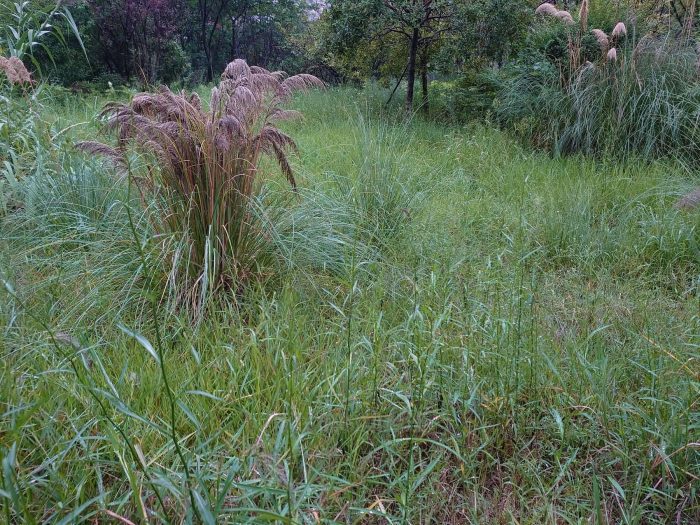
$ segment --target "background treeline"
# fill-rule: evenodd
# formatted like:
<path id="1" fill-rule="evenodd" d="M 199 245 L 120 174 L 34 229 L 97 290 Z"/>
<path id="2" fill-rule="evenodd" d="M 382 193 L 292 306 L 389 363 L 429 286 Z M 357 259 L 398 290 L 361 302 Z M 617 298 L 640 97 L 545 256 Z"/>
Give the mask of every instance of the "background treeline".
<path id="1" fill-rule="evenodd" d="M 33 46 L 23 59 L 36 75 L 78 91 L 165 84 L 190 87 L 214 81 L 228 62 L 237 57 L 268 69 L 312 73 L 328 83 L 375 83 L 387 90 L 385 99 L 411 112 L 420 111 L 435 118 L 461 123 L 478 118 L 515 132 L 532 145 L 559 153 L 583 152 L 650 157 L 673 155 L 692 161 L 700 157 L 700 101 L 695 0 L 549 0 L 544 4 L 534 0 L 73 0 L 58 5 L 69 9 L 72 17 L 56 17 L 51 33 Z M 49 12 L 56 9 L 56 0 L 35 0 L 21 4 L 8 4 L 1 10 L 0 25 L 12 31 L 18 9 Z"/>

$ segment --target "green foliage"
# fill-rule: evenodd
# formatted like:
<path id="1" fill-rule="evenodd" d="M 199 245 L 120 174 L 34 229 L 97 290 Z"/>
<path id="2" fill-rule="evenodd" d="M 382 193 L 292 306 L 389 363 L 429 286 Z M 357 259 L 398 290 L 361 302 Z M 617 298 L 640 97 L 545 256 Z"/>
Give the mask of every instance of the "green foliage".
<path id="1" fill-rule="evenodd" d="M 456 80 L 448 81 L 432 81 L 431 86 L 431 109 L 435 115 L 453 122 L 465 122 L 489 117 L 493 107 L 494 101 L 501 87 L 501 80 L 497 71 L 489 69 L 479 71 L 469 70 Z"/>
<path id="2" fill-rule="evenodd" d="M 26 1 L 4 4 L 0 13 L 0 20 L 7 20 L 7 24 L 4 29 L 4 33 L 0 35 L 0 52 L 22 59 L 30 58 L 35 66 L 40 67 L 34 56 L 36 48 L 42 48 L 50 57 L 51 53 L 45 42 L 46 37 L 53 36 L 60 42 L 65 44 L 65 38 L 60 26 L 54 23 L 58 20 L 63 21 L 82 47 L 80 35 L 76 24 L 69 10 L 62 6 L 61 1 L 51 2 L 31 2 Z"/>
<path id="3" fill-rule="evenodd" d="M 453 29 L 441 43 L 434 61 L 437 68 L 447 74 L 452 74 L 457 69 L 462 68 L 475 69 L 496 63 L 500 65 L 519 52 L 527 34 L 527 30 L 532 18 L 531 3 L 525 0 L 470 0 L 470 2 L 456 2 L 456 11 L 453 17 Z"/>
<path id="4" fill-rule="evenodd" d="M 698 411 L 698 214 L 676 211 L 671 203 L 691 185 L 683 168 L 670 162 L 598 162 L 586 157 L 556 158 L 523 149 L 504 133 L 476 126 L 466 128 L 415 120 L 411 128 L 379 118 L 374 104 L 357 116 L 356 103 L 375 95 L 343 88 L 301 97 L 293 102 L 307 120 L 283 124 L 301 149 L 294 162 L 301 189 L 295 198 L 282 183 L 265 185 L 255 207 L 278 226 L 269 232 L 291 260 L 270 287 L 250 286 L 238 304 L 222 305 L 195 327 L 184 311 L 143 310 L 163 293 L 162 282 L 149 283 L 144 275 L 161 273 L 172 251 L 150 227 L 156 201 L 133 193 L 106 168 L 76 157 L 67 159 L 62 170 L 23 180 L 27 206 L 0 220 L 0 271 L 6 284 L 0 291 L 0 397 L 6 405 L 0 413 L 0 501 L 6 522 L 97 522 L 116 517 L 134 522 L 306 523 L 383 521 L 397 523 L 542 523 L 603 521 L 652 524 L 697 523 Z M 397 234 L 384 236 L 382 258 L 361 245 L 355 226 L 382 215 L 376 206 L 355 206 L 336 189 L 335 176 L 371 180 L 414 196 L 409 219 Z M 66 95 L 70 100 L 46 106 L 41 117 L 76 123 L 95 110 L 93 96 Z M 92 124 L 65 131 L 83 137 L 95 134 Z"/>
<path id="5" fill-rule="evenodd" d="M 5 214 L 15 199 L 18 187 L 18 181 L 22 176 L 23 167 L 25 158 L 39 146 L 39 140 L 35 126 L 36 117 L 25 100 L 18 101 L 9 88 L 2 84 L 0 88 L 0 164 L 0 215 Z"/>
<path id="6" fill-rule="evenodd" d="M 638 155 L 643 157 L 678 156 L 693 164 L 700 159 L 698 145 L 698 108 L 700 93 L 697 89 L 697 54 L 693 48 L 672 39 L 647 37 L 638 42 L 628 42 L 618 55 L 617 61 L 596 60 L 573 73 L 570 83 L 562 85 L 559 73 L 549 60 L 562 60 L 557 57 L 514 67 L 499 98 L 497 112 L 503 123 L 532 140 L 535 144 L 563 153 L 577 152 L 623 156 Z M 593 48 L 591 53 L 600 56 L 600 50 Z"/>
<path id="7" fill-rule="evenodd" d="M 415 212 L 416 205 L 427 189 L 417 194 L 410 191 L 411 183 L 409 175 L 402 171 L 405 164 L 405 144 L 410 141 L 410 132 L 404 128 L 403 133 L 383 122 L 375 123 L 358 113 L 357 122 L 354 126 L 357 134 L 353 138 L 353 146 L 346 151 L 347 161 L 345 172 L 331 174 L 333 192 L 341 202 L 347 202 L 355 219 L 355 233 L 361 245 L 371 245 L 382 251 L 387 251 L 407 229 Z"/>

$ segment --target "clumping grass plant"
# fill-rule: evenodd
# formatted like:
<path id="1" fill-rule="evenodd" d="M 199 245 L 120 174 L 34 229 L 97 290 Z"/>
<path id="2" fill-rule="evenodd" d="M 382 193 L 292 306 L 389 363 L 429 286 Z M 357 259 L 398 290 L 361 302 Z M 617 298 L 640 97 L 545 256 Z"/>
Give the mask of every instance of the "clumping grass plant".
<path id="1" fill-rule="evenodd" d="M 563 24 L 566 37 L 566 51 L 559 50 L 551 43 L 538 60 L 516 66 L 504 86 L 496 104 L 496 114 L 500 121 L 527 138 L 536 145 L 563 154 L 579 152 L 617 156 L 639 156 L 645 158 L 676 156 L 691 164 L 700 161 L 698 113 L 700 94 L 698 87 L 698 53 L 685 32 L 680 35 L 636 37 L 636 31 L 629 32 L 625 22 L 617 22 L 608 31 L 588 27 L 589 3 L 583 1 L 577 19 L 571 15 L 565 16 L 551 4 L 542 4 L 535 12 L 557 24 Z"/>
<path id="2" fill-rule="evenodd" d="M 142 191 L 155 191 L 163 203 L 162 218 L 154 226 L 159 233 L 184 234 L 181 247 L 175 251 L 174 275 L 170 280 L 177 285 L 176 302 L 193 311 L 200 311 L 208 298 L 221 292 L 240 292 L 245 283 L 264 274 L 265 258 L 269 253 L 269 233 L 251 210 L 251 203 L 259 189 L 262 156 L 274 158 L 292 187 L 297 188 L 287 153 L 296 146 L 292 138 L 278 129 L 275 123 L 299 116 L 297 112 L 282 108 L 293 93 L 324 85 L 316 77 L 305 74 L 288 77 L 282 72 L 270 72 L 260 67 L 249 67 L 244 60 L 236 60 L 228 65 L 218 86 L 212 89 L 208 107 L 197 94 L 174 93 L 165 87 L 154 93 L 140 93 L 127 103 L 109 103 L 102 112 L 108 127 L 117 131 L 120 139 L 116 148 L 97 142 L 89 141 L 78 144 L 82 150 L 108 157 L 124 170 L 129 170 L 129 145 L 154 159 L 147 162 L 147 176 L 137 183 Z"/>

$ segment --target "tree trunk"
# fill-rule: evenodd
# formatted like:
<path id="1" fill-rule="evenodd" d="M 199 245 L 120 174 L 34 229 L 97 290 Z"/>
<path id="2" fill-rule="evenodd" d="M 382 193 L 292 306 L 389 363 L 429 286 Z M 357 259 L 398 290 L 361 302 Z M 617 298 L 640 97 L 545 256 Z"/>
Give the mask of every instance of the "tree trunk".
<path id="1" fill-rule="evenodd" d="M 238 49 L 238 38 L 237 23 L 238 21 L 236 17 L 232 17 L 231 21 L 232 25 L 231 44 L 231 60 L 237 59 L 239 54 Z"/>
<path id="2" fill-rule="evenodd" d="M 429 87 L 428 80 L 428 50 L 426 45 L 421 54 L 421 60 L 420 69 L 421 77 L 422 99 L 422 104 L 421 106 L 423 113 L 428 114 L 429 112 L 429 96 L 428 91 Z"/>
<path id="3" fill-rule="evenodd" d="M 213 69 L 211 53 L 209 46 L 206 43 L 202 46 L 204 47 L 206 63 L 206 79 L 207 83 L 212 82 L 213 78 Z"/>
<path id="4" fill-rule="evenodd" d="M 207 34 L 207 26 L 208 12 L 206 8 L 206 4 L 199 1 L 200 9 L 201 25 L 200 32 L 201 30 L 200 39 L 201 45 L 205 55 L 205 62 L 206 70 L 205 74 L 207 83 L 213 81 L 213 69 L 211 53 L 211 48 L 208 41 Z"/>
<path id="5" fill-rule="evenodd" d="M 412 112 L 413 106 L 414 88 L 416 69 L 416 63 L 419 38 L 419 32 L 418 28 L 414 28 L 411 40 L 411 45 L 409 54 L 408 73 L 407 80 L 408 82 L 406 98 L 406 104 L 405 108 L 407 113 Z"/>

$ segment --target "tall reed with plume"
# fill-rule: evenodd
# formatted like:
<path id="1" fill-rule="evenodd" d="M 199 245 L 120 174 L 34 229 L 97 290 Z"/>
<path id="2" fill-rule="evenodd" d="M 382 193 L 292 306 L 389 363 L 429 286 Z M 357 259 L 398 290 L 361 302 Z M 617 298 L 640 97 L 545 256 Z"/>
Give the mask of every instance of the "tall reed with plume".
<path id="1" fill-rule="evenodd" d="M 139 93 L 128 103 L 109 103 L 102 112 L 108 128 L 116 130 L 119 138 L 116 147 L 97 142 L 83 142 L 78 145 L 83 151 L 106 156 L 122 169 L 128 171 L 130 147 L 152 159 L 147 166 L 148 177 L 136 183 L 142 192 L 157 195 L 163 205 L 162 215 L 155 225 L 156 232 L 181 235 L 182 240 L 174 254 L 170 281 L 174 285 L 177 304 L 200 314 L 208 298 L 221 292 L 240 292 L 249 280 L 264 273 L 264 259 L 269 253 L 270 236 L 265 224 L 253 210 L 252 202 L 259 188 L 261 158 L 268 156 L 274 158 L 292 187 L 297 188 L 287 153 L 296 148 L 294 140 L 276 127 L 277 122 L 299 116 L 297 112 L 282 108 L 295 92 L 324 86 L 318 78 L 305 74 L 288 77 L 282 72 L 271 72 L 236 59 L 227 66 L 217 87 L 213 88 L 208 108 L 197 94 L 175 93 L 165 87 L 154 93 Z"/>
<path id="2" fill-rule="evenodd" d="M 581 152 L 622 157 L 633 155 L 649 158 L 668 156 L 682 157 L 685 162 L 700 162 L 700 92 L 697 88 L 698 74 L 698 52 L 687 35 L 687 30 L 666 36 L 650 35 L 637 39 L 634 30 L 629 31 L 625 22 L 608 19 L 606 30 L 589 27 L 590 3 L 586 0 L 580 4 L 577 20 L 564 15 L 551 4 L 542 4 L 535 12 L 554 21 L 549 29 L 564 21 L 562 32 L 567 42 L 566 52 L 555 56 L 544 52 L 535 64 L 521 64 L 507 81 L 498 101 L 497 114 L 501 121 L 525 135 L 531 142 L 559 153 Z"/>
<path id="3" fill-rule="evenodd" d="M 580 5 L 577 20 L 569 11 L 559 10 L 553 5 L 548 3 L 543 3 L 535 10 L 535 14 L 556 19 L 567 27 L 567 48 L 568 64 L 560 69 L 562 86 L 568 86 L 582 67 L 586 65 L 584 39 L 591 34 L 602 51 L 598 58 L 603 61 L 608 60 L 615 60 L 617 53 L 615 47 L 627 33 L 626 27 L 623 22 L 618 22 L 609 37 L 603 30 L 597 28 L 589 29 L 590 0 L 582 0 Z"/>

